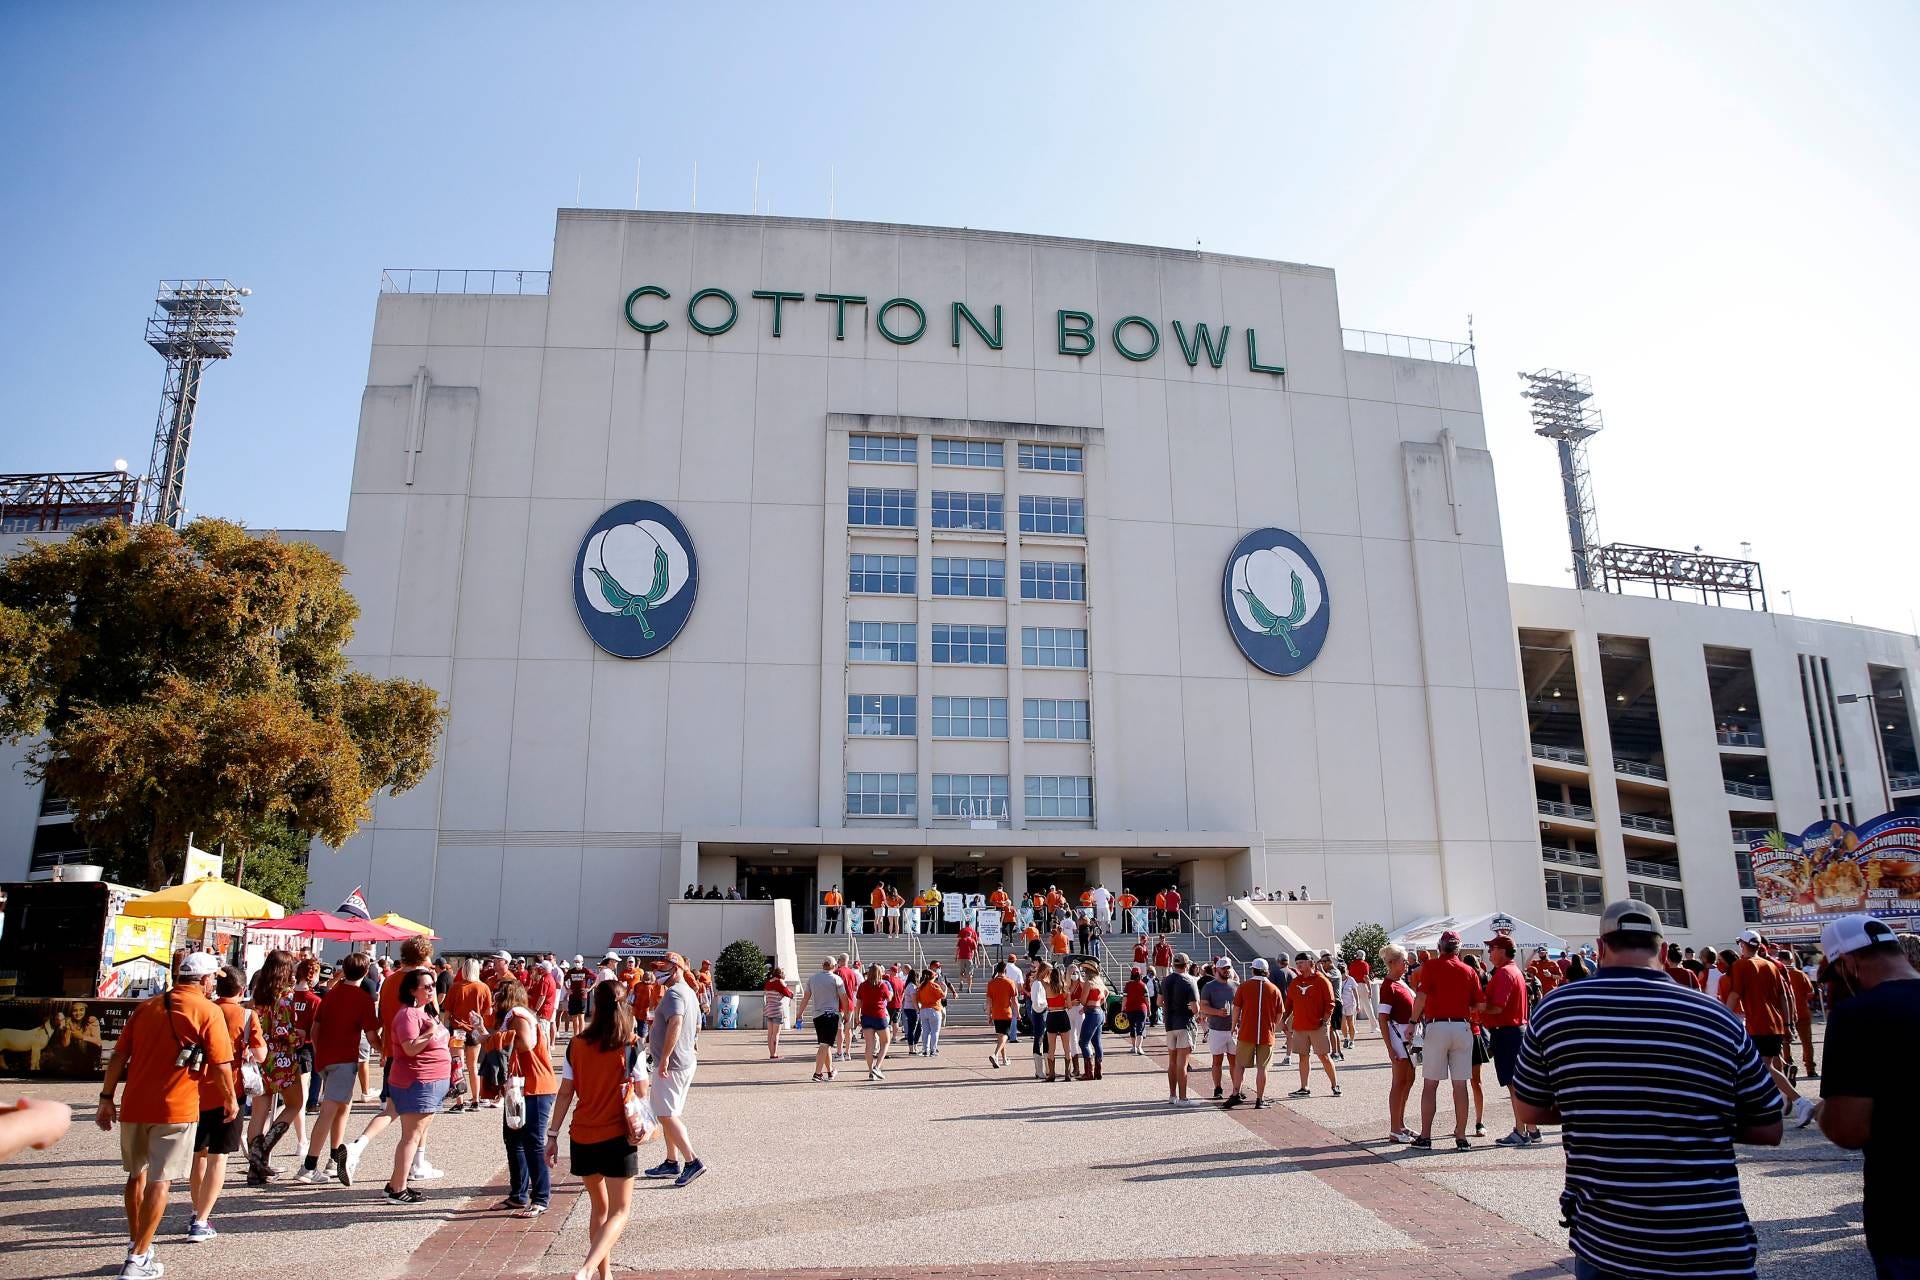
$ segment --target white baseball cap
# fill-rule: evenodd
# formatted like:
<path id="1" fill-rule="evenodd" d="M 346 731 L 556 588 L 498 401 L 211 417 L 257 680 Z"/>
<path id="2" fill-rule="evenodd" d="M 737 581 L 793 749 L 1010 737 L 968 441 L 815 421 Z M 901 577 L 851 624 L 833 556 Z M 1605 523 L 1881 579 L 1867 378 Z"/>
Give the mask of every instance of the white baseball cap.
<path id="1" fill-rule="evenodd" d="M 1263 974 L 1268 972 L 1268 962 L 1263 958 L 1254 958 L 1249 965 L 1250 973 Z M 1227 961 L 1224 972 L 1231 972 L 1231 962 Z"/>
<path id="2" fill-rule="evenodd" d="M 1875 945 L 1897 941 L 1893 929 L 1880 920 L 1860 914 L 1841 918 L 1826 925 L 1821 934 L 1821 949 L 1829 960 Z"/>
<path id="3" fill-rule="evenodd" d="M 505 962 L 511 962 L 512 957 L 506 950 L 500 950 L 493 953 L 492 958 Z"/>
<path id="4" fill-rule="evenodd" d="M 1760 933 L 1755 930 L 1749 929 L 1741 932 L 1738 936 L 1738 941 L 1759 947 L 1764 941 Z"/>
<path id="5" fill-rule="evenodd" d="M 210 952 L 191 952 L 182 959 L 179 969 L 180 976 L 198 978 L 218 974 L 222 968 L 221 960 Z"/>

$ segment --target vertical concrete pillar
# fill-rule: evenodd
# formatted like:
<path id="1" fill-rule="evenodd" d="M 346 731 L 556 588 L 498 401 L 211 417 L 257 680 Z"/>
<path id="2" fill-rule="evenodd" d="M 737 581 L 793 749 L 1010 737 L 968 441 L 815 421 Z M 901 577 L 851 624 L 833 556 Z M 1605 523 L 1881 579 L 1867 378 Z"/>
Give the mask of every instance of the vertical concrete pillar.
<path id="1" fill-rule="evenodd" d="M 1250 848 L 1230 853 L 1225 863 L 1225 895 L 1232 897 L 1243 897 L 1249 894 L 1254 886 L 1253 876 L 1255 860 L 1253 852 Z"/>
<path id="2" fill-rule="evenodd" d="M 825 919 L 819 915 L 819 895 L 823 895 L 827 890 L 838 887 L 844 899 L 845 893 L 843 855 L 837 852 L 823 852 L 818 855 L 816 863 L 816 901 L 814 905 L 816 918 Z"/>
<path id="3" fill-rule="evenodd" d="M 1017 902 L 1028 893 L 1028 858 L 1024 853 L 1016 853 L 1009 856 L 1004 866 L 1003 874 L 1006 890 Z"/>
<path id="4" fill-rule="evenodd" d="M 1093 879 L 1089 888 L 1104 884 L 1113 895 L 1117 896 L 1121 890 L 1123 870 L 1122 859 L 1118 854 L 1102 854 L 1095 860 Z"/>
<path id="5" fill-rule="evenodd" d="M 929 853 L 922 853 L 915 856 L 914 862 L 913 883 L 902 887 L 901 893 L 911 902 L 916 893 L 932 884 L 934 875 L 934 856 Z"/>

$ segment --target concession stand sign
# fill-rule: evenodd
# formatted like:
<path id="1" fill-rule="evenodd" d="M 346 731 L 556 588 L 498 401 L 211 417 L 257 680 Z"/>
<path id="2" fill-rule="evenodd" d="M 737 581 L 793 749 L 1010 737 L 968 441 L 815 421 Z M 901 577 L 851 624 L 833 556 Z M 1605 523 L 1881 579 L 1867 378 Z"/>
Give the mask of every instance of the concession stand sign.
<path id="1" fill-rule="evenodd" d="M 1852 914 L 1894 917 L 1920 916 L 1920 816 L 1889 812 L 1857 826 L 1835 820 L 1819 821 L 1796 836 L 1775 831 L 1753 841 L 1749 849 L 1763 923 L 1815 922 Z"/>

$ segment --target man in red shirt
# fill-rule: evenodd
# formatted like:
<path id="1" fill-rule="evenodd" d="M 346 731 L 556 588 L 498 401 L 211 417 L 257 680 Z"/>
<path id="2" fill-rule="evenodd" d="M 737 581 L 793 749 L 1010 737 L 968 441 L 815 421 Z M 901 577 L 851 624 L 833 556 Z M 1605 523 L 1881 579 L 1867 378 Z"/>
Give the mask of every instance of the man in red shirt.
<path id="1" fill-rule="evenodd" d="M 551 972 L 544 964 L 535 963 L 529 976 L 528 991 L 529 1006 L 535 1014 L 540 1037 L 551 1047 L 553 1042 L 554 1020 L 557 1013 L 559 986 Z"/>
<path id="2" fill-rule="evenodd" d="M 1450 929 L 1439 936 L 1438 954 L 1421 965 L 1414 1018 L 1424 1024 L 1423 1075 L 1420 1134 L 1409 1146 L 1430 1150 L 1432 1127 L 1437 1108 L 1437 1091 L 1441 1080 L 1452 1080 L 1455 1149 L 1470 1149 L 1466 1134 L 1473 1039 L 1469 1017 L 1482 995 L 1479 975 L 1458 956 L 1460 937 Z"/>
<path id="3" fill-rule="evenodd" d="M 1473 1008 L 1488 1032 L 1498 1084 L 1508 1090 L 1512 1102 L 1512 1080 L 1529 1014 L 1527 988 L 1519 966 L 1515 962 L 1516 950 L 1512 937 L 1503 934 L 1488 940 L 1485 944 L 1493 969 L 1481 1002 Z M 1524 1146 L 1541 1139 L 1538 1127 L 1520 1125 L 1518 1121 L 1509 1135 L 1496 1140 L 1495 1144 L 1508 1147 Z"/>
<path id="4" fill-rule="evenodd" d="M 1371 980 L 1371 966 L 1363 953 L 1356 952 L 1348 963 L 1347 974 L 1354 980 L 1356 988 L 1356 1011 L 1365 1010 L 1367 1019 L 1373 1019 L 1377 1017 Z"/>
<path id="5" fill-rule="evenodd" d="M 1784 1110 L 1791 1114 L 1796 1124 L 1802 1124 L 1813 1112 L 1813 1100 L 1802 1098 L 1786 1074 L 1784 1054 L 1786 1034 L 1793 1021 L 1791 995 L 1781 967 L 1760 953 L 1764 941 L 1758 932 L 1749 929 L 1740 935 L 1741 958 L 1735 962 L 1720 987 L 1720 996 L 1732 1011 L 1743 1015 L 1750 1039 L 1782 1096 Z"/>
<path id="6" fill-rule="evenodd" d="M 852 1030 L 857 1019 L 855 1015 L 855 998 L 862 979 L 860 973 L 852 967 L 850 953 L 836 957 L 836 973 L 842 980 L 844 991 L 839 1032 L 840 1039 L 839 1058 L 846 1061 L 851 1055 Z"/>
<path id="7" fill-rule="evenodd" d="M 1157 980 L 1164 982 L 1168 970 L 1172 964 L 1174 952 L 1172 947 L 1164 935 L 1161 935 L 1152 951 L 1152 962 Z"/>
<path id="8" fill-rule="evenodd" d="M 1169 922 L 1166 926 L 1174 931 L 1179 931 L 1182 897 L 1177 888 L 1170 886 L 1166 892 L 1166 900 L 1165 909 Z"/>
<path id="9" fill-rule="evenodd" d="M 955 956 L 960 972 L 960 976 L 966 992 L 972 993 L 974 984 L 975 956 L 979 943 L 978 931 L 970 919 L 960 927 L 955 946 Z"/>

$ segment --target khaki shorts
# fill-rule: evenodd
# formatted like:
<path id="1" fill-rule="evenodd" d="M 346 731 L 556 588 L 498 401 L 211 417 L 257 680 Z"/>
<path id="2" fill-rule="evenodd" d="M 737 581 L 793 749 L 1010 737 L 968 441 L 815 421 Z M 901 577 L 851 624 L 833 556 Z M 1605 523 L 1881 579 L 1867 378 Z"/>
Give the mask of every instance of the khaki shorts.
<path id="1" fill-rule="evenodd" d="M 1287 1039 L 1290 1051 L 1297 1054 L 1305 1055 L 1310 1052 L 1323 1056 L 1330 1056 L 1331 1046 L 1327 1028 L 1322 1025 L 1309 1030 L 1289 1030 Z"/>
<path id="2" fill-rule="evenodd" d="M 150 1181 L 169 1182 L 187 1177 L 192 1169 L 196 1124 L 121 1123 L 119 1127 L 123 1169 L 130 1177 L 144 1173 Z"/>
<path id="3" fill-rule="evenodd" d="M 1250 1065 L 1263 1069 L 1268 1066 L 1272 1058 L 1273 1048 L 1272 1043 L 1255 1044 L 1244 1042 L 1237 1042 L 1234 1049 L 1234 1060 L 1236 1067 L 1244 1068 Z"/>
<path id="4" fill-rule="evenodd" d="M 1440 1081 L 1469 1082 L 1472 1073 L 1473 1037 L 1469 1024 L 1463 1021 L 1429 1022 L 1424 1030 L 1422 1075 L 1425 1080 Z"/>

